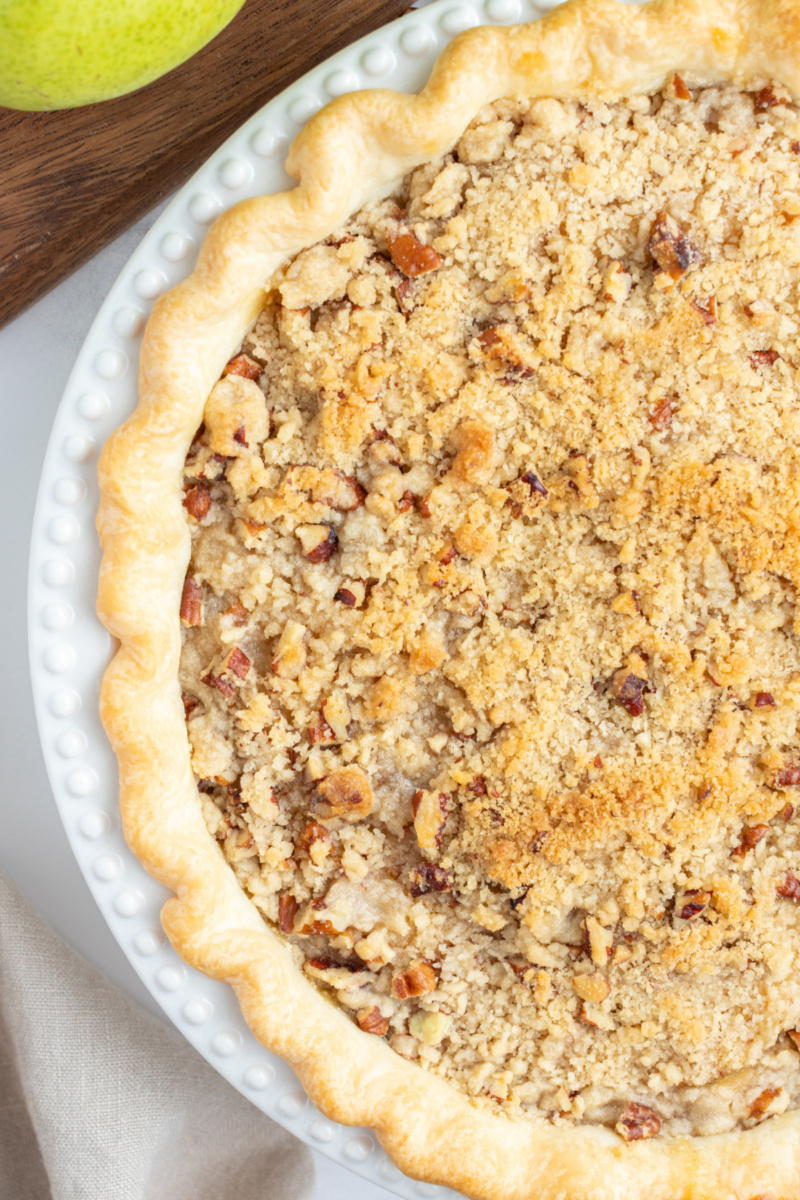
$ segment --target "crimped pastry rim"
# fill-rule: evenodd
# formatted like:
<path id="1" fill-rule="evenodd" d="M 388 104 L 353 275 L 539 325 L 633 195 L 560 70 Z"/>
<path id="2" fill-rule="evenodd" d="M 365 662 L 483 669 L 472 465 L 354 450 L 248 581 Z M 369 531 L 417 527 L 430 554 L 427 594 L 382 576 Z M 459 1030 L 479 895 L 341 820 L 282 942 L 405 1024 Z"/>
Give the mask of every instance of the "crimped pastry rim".
<path id="1" fill-rule="evenodd" d="M 103 548 L 97 614 L 121 644 L 101 685 L 101 716 L 119 761 L 121 806 L 126 840 L 148 870 L 175 893 L 161 915 L 176 951 L 192 966 L 233 986 L 247 1022 L 264 1045 L 291 1063 L 315 1105 L 337 1122 L 370 1127 L 398 1166 L 412 1177 L 449 1185 L 482 1200 L 635 1200 L 752 1200 L 767 1193 L 776 1200 L 800 1198 L 800 1112 L 782 1114 L 749 1131 L 700 1138 L 667 1138 L 627 1144 L 602 1126 L 563 1130 L 491 1115 L 441 1080 L 395 1055 L 382 1041 L 362 1032 L 307 982 L 239 885 L 203 822 L 191 769 L 178 677 L 181 637 L 178 613 L 190 542 L 181 504 L 181 467 L 211 387 L 264 303 L 264 281 L 293 254 L 327 235 L 366 202 L 386 193 L 405 172 L 449 149 L 481 106 L 509 94 L 616 97 L 655 88 L 675 69 L 703 83 L 768 76 L 800 96 L 800 0 L 654 0 L 639 9 L 611 0 L 574 0 L 526 27 L 470 29 L 448 45 L 419 96 L 369 90 L 336 99 L 313 118 L 292 145 L 286 167 L 301 183 L 292 191 L 242 202 L 217 219 L 203 245 L 194 273 L 156 303 L 143 339 L 137 409 L 103 449 L 98 469 L 101 493 L 98 527 Z"/>

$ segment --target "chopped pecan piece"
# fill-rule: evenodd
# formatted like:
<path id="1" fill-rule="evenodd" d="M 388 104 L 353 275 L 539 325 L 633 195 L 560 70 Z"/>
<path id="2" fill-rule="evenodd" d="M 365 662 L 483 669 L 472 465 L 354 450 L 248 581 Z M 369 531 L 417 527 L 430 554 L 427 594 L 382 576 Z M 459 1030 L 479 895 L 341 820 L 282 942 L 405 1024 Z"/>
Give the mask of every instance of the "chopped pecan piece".
<path id="1" fill-rule="evenodd" d="M 316 721 L 308 730 L 309 743 L 312 745 L 331 745 L 336 743 L 337 739 L 333 731 L 321 712 Z"/>
<path id="2" fill-rule="evenodd" d="M 423 959 L 411 963 L 406 972 L 399 973 L 392 978 L 391 992 L 394 997 L 401 1000 L 425 995 L 435 990 L 437 983 L 436 974 L 431 964 Z"/>
<path id="3" fill-rule="evenodd" d="M 678 281 L 693 267 L 700 263 L 702 257 L 698 248 L 690 243 L 678 221 L 662 210 L 655 217 L 649 242 L 649 251 L 657 266 L 673 283 Z"/>
<path id="4" fill-rule="evenodd" d="M 390 233 L 387 238 L 389 254 L 393 262 L 403 274 L 410 278 L 416 278 L 437 269 L 441 265 L 443 260 L 433 247 L 422 243 L 411 230 L 402 230 Z"/>
<path id="5" fill-rule="evenodd" d="M 775 707 L 775 700 L 773 695 L 768 692 L 757 692 L 751 700 L 751 707 L 754 709 L 765 707 Z"/>
<path id="6" fill-rule="evenodd" d="M 759 112 L 763 112 L 774 106 L 784 103 L 776 94 L 772 87 L 764 87 L 754 95 L 753 100 L 755 110 Z"/>
<path id="7" fill-rule="evenodd" d="M 730 857 L 742 858 L 770 833 L 770 827 L 765 824 L 757 824 L 743 830 L 741 843 L 731 851 Z"/>
<path id="8" fill-rule="evenodd" d="M 520 355 L 521 349 L 514 326 L 506 324 L 488 328 L 477 337 L 480 356 L 486 361 L 496 361 L 504 373 L 503 382 L 507 383 L 531 378 L 535 373 L 532 366 L 524 362 Z"/>
<path id="9" fill-rule="evenodd" d="M 200 705 L 200 701 L 195 697 L 188 694 L 183 694 L 182 699 L 184 710 L 185 719 L 189 719 L 198 708 Z"/>
<path id="10" fill-rule="evenodd" d="M 614 940 L 612 931 L 603 927 L 594 917 L 587 917 L 583 923 L 586 935 L 587 950 L 593 963 L 599 966 L 605 966 L 612 952 Z"/>
<path id="11" fill-rule="evenodd" d="M 187 490 L 183 500 L 183 504 L 189 514 L 201 523 L 208 514 L 211 506 L 211 494 L 209 485 L 202 480 Z"/>
<path id="12" fill-rule="evenodd" d="M 792 871 L 788 871 L 783 882 L 776 887 L 776 891 L 779 896 L 796 901 L 800 900 L 800 881 Z"/>
<path id="13" fill-rule="evenodd" d="M 219 691 L 226 699 L 230 699 L 234 695 L 235 689 L 235 683 L 226 674 L 222 673 L 217 676 L 210 672 L 201 678 L 201 682 Z"/>
<path id="14" fill-rule="evenodd" d="M 775 1099 L 781 1094 L 781 1088 L 771 1087 L 762 1091 L 755 1099 L 750 1106 L 749 1115 L 750 1119 L 757 1119 L 765 1115 Z"/>
<path id="15" fill-rule="evenodd" d="M 657 1135 L 661 1128 L 661 1118 L 655 1110 L 649 1107 L 632 1101 L 626 1108 L 615 1127 L 618 1133 L 627 1141 L 632 1141 L 650 1138 Z"/>
<path id="16" fill-rule="evenodd" d="M 778 360 L 780 356 L 777 351 L 771 349 L 755 351 L 749 355 L 749 360 L 753 370 L 758 370 L 759 367 L 770 367 Z"/>
<path id="17" fill-rule="evenodd" d="M 476 795 L 486 795 L 487 791 L 486 782 L 484 776 L 475 776 L 467 786 L 468 791 Z"/>
<path id="18" fill-rule="evenodd" d="M 281 931 L 287 934 L 291 934 L 294 930 L 294 923 L 299 907 L 297 900 L 291 894 L 284 894 L 279 897 L 278 916 L 278 923 Z"/>
<path id="19" fill-rule="evenodd" d="M 674 73 L 672 81 L 672 88 L 675 98 L 681 100 L 688 100 L 692 99 L 690 91 L 682 77 Z"/>
<path id="20" fill-rule="evenodd" d="M 241 627 L 247 624 L 249 613 L 247 609 L 241 602 L 237 601 L 224 610 L 222 615 L 228 619 L 228 623 L 233 626 Z"/>
<path id="21" fill-rule="evenodd" d="M 610 989 L 607 979 L 601 973 L 575 975 L 572 979 L 572 986 L 579 997 L 583 1000 L 599 1004 L 610 996 Z"/>
<path id="22" fill-rule="evenodd" d="M 402 513 L 407 512 L 415 508 L 416 504 L 416 498 L 412 492 L 407 489 L 402 495 L 397 504 L 398 511 Z M 430 517 L 430 511 L 426 514 Z"/>
<path id="23" fill-rule="evenodd" d="M 513 271 L 509 272 L 495 283 L 488 286 L 484 294 L 485 299 L 489 304 L 496 305 L 506 303 L 517 304 L 527 302 L 531 297 L 530 281 L 524 278 L 518 267 Z"/>
<path id="24" fill-rule="evenodd" d="M 796 1049 L 800 1050 L 800 1030 L 786 1030 L 787 1034 L 789 1038 L 790 1038 Z"/>
<path id="25" fill-rule="evenodd" d="M 249 444 L 246 438 L 246 430 L 244 425 L 239 425 L 233 434 L 233 440 L 237 443 L 245 448 L 249 448 Z"/>
<path id="26" fill-rule="evenodd" d="M 629 296 L 632 286 L 632 276 L 626 271 L 622 262 L 615 260 L 609 264 L 605 274 L 602 286 L 601 299 L 621 305 Z"/>
<path id="27" fill-rule="evenodd" d="M 791 804 L 786 804 L 779 814 L 782 819 L 786 821 L 791 819 L 794 815 L 794 806 Z"/>
<path id="28" fill-rule="evenodd" d="M 453 883 L 453 878 L 449 871 L 434 864 L 424 863 L 415 868 L 411 890 L 411 895 L 416 898 L 432 892 L 447 892 L 452 891 Z"/>
<path id="29" fill-rule="evenodd" d="M 306 627 L 297 621 L 288 620 L 283 630 L 271 662 L 272 671 L 281 678 L 296 679 L 306 664 L 307 658 L 304 642 Z"/>
<path id="30" fill-rule="evenodd" d="M 415 831 L 420 849 L 434 851 L 439 847 L 451 806 L 451 799 L 449 793 L 418 790 L 413 797 L 412 804 Z"/>
<path id="31" fill-rule="evenodd" d="M 530 852 L 534 854 L 539 852 L 549 834 L 550 830 L 538 830 L 531 839 L 529 845 Z"/>
<path id="32" fill-rule="evenodd" d="M 339 588 L 334 595 L 334 600 L 345 605 L 347 607 L 355 607 L 357 603 L 357 599 L 353 592 L 346 588 Z"/>
<path id="33" fill-rule="evenodd" d="M 337 769 L 319 781 L 313 803 L 316 811 L 324 819 L 339 817 L 348 822 L 358 821 L 369 814 L 374 806 L 374 797 L 369 781 L 362 771 L 355 767 L 345 767 Z"/>
<path id="34" fill-rule="evenodd" d="M 294 531 L 301 544 L 301 552 L 308 561 L 317 564 L 325 562 L 334 554 L 338 545 L 338 539 L 336 533 L 332 527 L 326 524 L 298 525 Z"/>
<path id="35" fill-rule="evenodd" d="M 363 987 L 368 983 L 369 977 L 366 973 L 365 968 L 360 965 L 353 965 L 338 963 L 325 958 L 316 958 L 307 960 L 304 969 L 308 976 L 338 991 L 346 991 Z"/>
<path id="36" fill-rule="evenodd" d="M 333 732 L 337 742 L 343 742 L 347 740 L 348 734 L 348 729 L 351 719 L 351 713 L 344 693 L 337 690 L 323 702 L 321 709 L 321 715 Z"/>
<path id="37" fill-rule="evenodd" d="M 703 319 L 706 325 L 711 326 L 715 325 L 717 321 L 717 304 L 716 295 L 711 295 L 704 306 L 694 298 L 690 302 L 691 306 Z"/>
<path id="38" fill-rule="evenodd" d="M 631 716 L 641 715 L 644 711 L 643 693 L 647 685 L 647 680 L 624 666 L 616 672 L 612 678 L 610 690 L 613 697 L 626 711 Z"/>
<path id="39" fill-rule="evenodd" d="M 243 354 L 239 354 L 229 361 L 223 370 L 223 376 L 232 375 L 238 375 L 253 380 L 257 380 L 263 368 L 257 363 Z"/>
<path id="40" fill-rule="evenodd" d="M 327 830 L 317 822 L 311 821 L 304 827 L 297 841 L 297 849 L 301 852 L 307 854 L 315 866 L 320 866 L 331 850 L 331 840 Z"/>
<path id="41" fill-rule="evenodd" d="M 402 460 L 396 441 L 384 430 L 376 430 L 368 451 L 370 458 L 380 464 L 400 466 Z"/>
<path id="42" fill-rule="evenodd" d="M 744 305 L 744 311 L 748 318 L 757 326 L 763 326 L 775 315 L 775 311 L 772 305 L 768 302 L 761 299 L 756 299 Z"/>
<path id="43" fill-rule="evenodd" d="M 780 769 L 774 772 L 769 782 L 769 786 L 774 789 L 800 785 L 800 762 L 788 762 Z"/>
<path id="44" fill-rule="evenodd" d="M 355 477 L 346 475 L 336 469 L 329 469 L 317 472 L 312 468 L 303 468 L 297 471 L 297 475 L 304 481 L 303 485 L 310 487 L 312 498 L 315 502 L 326 505 L 338 511 L 347 512 L 355 510 L 362 504 L 366 496 L 366 491 Z"/>
<path id="45" fill-rule="evenodd" d="M 692 889 L 683 893 L 676 907 L 676 917 L 682 920 L 688 921 L 693 919 L 699 915 L 706 909 L 712 898 L 712 892 L 707 890 Z"/>
<path id="46" fill-rule="evenodd" d="M 356 1019 L 360 1029 L 367 1033 L 373 1034 L 380 1037 L 384 1037 L 388 1031 L 389 1027 L 389 1019 L 382 1016 L 379 1007 L 375 1006 L 371 1008 L 364 1008 L 358 1011 Z"/>
<path id="47" fill-rule="evenodd" d="M 199 626 L 203 624 L 203 613 L 202 588 L 195 579 L 187 575 L 184 584 L 180 608 L 180 619 L 186 626 Z"/>
<path id="48" fill-rule="evenodd" d="M 670 397 L 664 397 L 657 403 L 648 415 L 648 420 L 653 429 L 658 432 L 662 432 L 668 429 L 672 423 L 673 415 L 672 401 Z"/>
<path id="49" fill-rule="evenodd" d="M 251 661 L 248 657 L 239 647 L 235 647 L 228 656 L 226 663 L 226 668 L 240 679 L 245 679 L 251 666 Z"/>

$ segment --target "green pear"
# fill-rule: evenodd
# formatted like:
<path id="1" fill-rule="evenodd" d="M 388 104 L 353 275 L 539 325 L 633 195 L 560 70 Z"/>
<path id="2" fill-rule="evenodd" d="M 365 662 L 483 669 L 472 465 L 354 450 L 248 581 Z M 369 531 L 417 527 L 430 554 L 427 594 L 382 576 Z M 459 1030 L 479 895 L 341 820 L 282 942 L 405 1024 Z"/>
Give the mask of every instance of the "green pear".
<path id="1" fill-rule="evenodd" d="M 229 22 L 244 0 L 0 0 L 0 105 L 22 110 L 43 110 L 75 107 L 126 94 L 152 81 L 193 55 Z"/>

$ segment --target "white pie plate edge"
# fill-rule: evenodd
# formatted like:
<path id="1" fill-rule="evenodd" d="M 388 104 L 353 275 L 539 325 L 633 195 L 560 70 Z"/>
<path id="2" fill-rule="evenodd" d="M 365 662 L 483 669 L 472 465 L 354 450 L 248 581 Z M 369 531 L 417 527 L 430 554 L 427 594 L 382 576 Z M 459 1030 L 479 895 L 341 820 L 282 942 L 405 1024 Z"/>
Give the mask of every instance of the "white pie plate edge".
<path id="1" fill-rule="evenodd" d="M 57 411 L 42 470 L 33 525 L 29 575 L 28 616 L 31 677 L 40 739 L 52 790 L 70 845 L 100 910 L 130 963 L 171 1021 L 220 1074 L 265 1113 L 304 1142 L 347 1169 L 403 1198 L 456 1196 L 447 1189 L 409 1180 L 391 1163 L 371 1133 L 333 1123 L 312 1106 L 289 1065 L 265 1050 L 246 1026 L 231 988 L 185 966 L 164 936 L 159 913 L 169 893 L 145 872 L 124 841 L 117 807 L 118 781 L 116 762 L 98 716 L 99 681 L 113 652 L 112 640 L 96 618 L 95 597 L 100 555 L 94 522 L 98 501 L 95 458 L 107 437 L 135 407 L 140 339 L 154 299 L 190 274 L 207 227 L 222 210 L 240 199 L 293 186 L 282 165 L 289 145 L 303 124 L 327 101 L 346 92 L 378 86 L 411 93 L 423 86 L 441 49 L 460 31 L 481 24 L 515 24 L 533 19 L 554 6 L 551 0 L 434 0 L 344 49 L 287 88 L 236 131 L 180 190 L 146 234 L 108 294 L 80 350 Z"/>

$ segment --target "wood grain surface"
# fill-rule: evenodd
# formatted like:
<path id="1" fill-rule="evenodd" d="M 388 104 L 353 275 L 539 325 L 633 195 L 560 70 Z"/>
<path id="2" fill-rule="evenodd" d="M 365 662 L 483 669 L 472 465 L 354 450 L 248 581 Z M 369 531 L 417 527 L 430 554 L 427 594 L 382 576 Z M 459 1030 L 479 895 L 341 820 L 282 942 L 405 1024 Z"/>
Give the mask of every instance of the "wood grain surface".
<path id="1" fill-rule="evenodd" d="M 249 0 L 231 23 L 197 55 L 157 81 L 125 97 L 77 109 L 30 113 L 0 108 L 0 326 L 13 318 L 184 182 L 224 139 L 273 95 L 342 47 L 403 13 L 409 0 Z"/>

